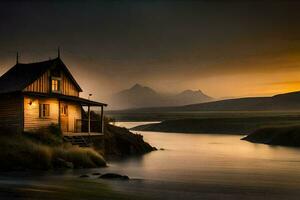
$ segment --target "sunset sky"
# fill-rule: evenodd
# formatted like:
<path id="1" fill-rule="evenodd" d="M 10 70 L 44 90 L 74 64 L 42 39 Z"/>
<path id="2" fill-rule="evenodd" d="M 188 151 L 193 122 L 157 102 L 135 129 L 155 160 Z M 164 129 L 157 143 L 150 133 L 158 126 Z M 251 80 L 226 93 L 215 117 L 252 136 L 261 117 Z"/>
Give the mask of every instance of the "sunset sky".
<path id="1" fill-rule="evenodd" d="M 159 91 L 174 93 L 186 89 L 200 89 L 207 94 L 216 98 L 250 96 L 261 96 L 300 90 L 300 2 L 294 1 L 187 1 L 152 1 L 58 1 L 44 2 L 32 1 L 9 1 L 0 3 L 0 74 L 2 74 L 15 64 L 15 55 L 17 50 L 21 53 L 20 62 L 31 62 L 45 60 L 56 57 L 56 48 L 60 46 L 63 60 L 73 73 L 85 92 L 83 96 L 89 93 L 93 93 L 96 100 L 104 99 L 111 94 L 131 86 L 136 83 L 149 86 Z"/>

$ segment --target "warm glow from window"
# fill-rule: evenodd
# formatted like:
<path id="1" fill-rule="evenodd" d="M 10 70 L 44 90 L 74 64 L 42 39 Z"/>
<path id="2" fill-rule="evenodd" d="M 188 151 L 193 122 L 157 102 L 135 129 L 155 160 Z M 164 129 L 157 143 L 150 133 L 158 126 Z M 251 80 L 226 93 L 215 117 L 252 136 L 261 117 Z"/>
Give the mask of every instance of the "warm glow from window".
<path id="1" fill-rule="evenodd" d="M 39 104 L 39 116 L 42 118 L 51 116 L 50 115 L 50 105 L 48 104 Z"/>
<path id="2" fill-rule="evenodd" d="M 52 79 L 52 91 L 55 92 L 60 92 L 60 80 L 54 79 Z"/>

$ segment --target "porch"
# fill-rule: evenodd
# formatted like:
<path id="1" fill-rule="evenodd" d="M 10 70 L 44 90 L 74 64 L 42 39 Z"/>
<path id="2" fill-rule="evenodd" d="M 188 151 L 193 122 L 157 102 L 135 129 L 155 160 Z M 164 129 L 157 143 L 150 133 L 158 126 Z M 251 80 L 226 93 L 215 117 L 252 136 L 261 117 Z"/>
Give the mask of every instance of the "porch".
<path id="1" fill-rule="evenodd" d="M 95 113 L 94 111 L 90 111 L 85 112 L 82 108 L 81 114 L 83 118 L 84 119 L 79 119 L 69 120 L 67 120 L 73 124 L 71 124 L 72 128 L 71 129 L 65 128 L 68 127 L 67 123 L 65 120 L 61 119 L 61 129 L 64 135 L 71 136 L 80 136 L 78 135 L 86 136 L 103 135 L 104 129 L 104 120 L 102 114 Z M 97 118 L 95 121 L 95 114 Z"/>
<path id="2" fill-rule="evenodd" d="M 68 130 L 63 130 L 63 116 L 60 117 L 60 124 L 64 136 L 64 140 L 81 147 L 90 147 L 94 140 L 99 140 L 103 141 L 104 131 L 104 116 L 103 112 L 105 104 L 100 103 L 81 98 L 80 101 L 75 102 L 80 105 L 81 118 L 76 118 L 72 120 L 74 128 L 71 128 L 72 131 Z M 91 109 L 96 107 L 101 109 L 96 112 L 95 109 Z"/>
<path id="3" fill-rule="evenodd" d="M 44 125 L 48 124 L 57 123 L 62 131 L 63 135 L 69 138 L 82 136 L 83 137 L 97 138 L 103 136 L 104 130 L 104 116 L 103 114 L 104 108 L 108 105 L 100 102 L 93 101 L 76 96 L 69 96 L 61 94 L 55 93 L 51 93 L 23 92 L 24 98 L 25 126 L 24 131 L 27 127 L 28 130 Z M 45 108 L 41 106 L 45 104 Z M 93 107 L 93 111 L 91 111 Z"/>

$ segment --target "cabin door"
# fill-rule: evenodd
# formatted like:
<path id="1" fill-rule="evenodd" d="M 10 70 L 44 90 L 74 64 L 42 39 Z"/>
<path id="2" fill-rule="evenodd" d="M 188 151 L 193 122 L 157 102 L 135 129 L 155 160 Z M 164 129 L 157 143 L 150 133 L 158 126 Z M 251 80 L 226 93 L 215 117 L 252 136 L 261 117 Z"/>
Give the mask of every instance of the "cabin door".
<path id="1" fill-rule="evenodd" d="M 65 103 L 61 103 L 60 114 L 61 118 L 60 116 L 61 122 L 61 129 L 63 132 L 67 132 L 69 131 L 68 126 L 69 128 L 68 111 L 68 105 Z"/>

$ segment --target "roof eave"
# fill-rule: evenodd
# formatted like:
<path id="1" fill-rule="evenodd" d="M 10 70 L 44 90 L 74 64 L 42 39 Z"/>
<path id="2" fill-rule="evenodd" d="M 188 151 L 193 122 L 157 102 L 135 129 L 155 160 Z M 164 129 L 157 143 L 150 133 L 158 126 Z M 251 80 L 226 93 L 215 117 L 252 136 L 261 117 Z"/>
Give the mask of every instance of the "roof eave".
<path id="1" fill-rule="evenodd" d="M 104 106 L 104 107 L 108 106 L 108 104 L 100 102 L 92 101 L 84 98 L 73 96 L 66 95 L 55 93 L 49 93 L 51 94 L 46 93 L 30 92 L 21 92 L 25 95 L 38 97 L 51 98 L 57 98 L 62 100 L 78 102 L 83 106 Z"/>

